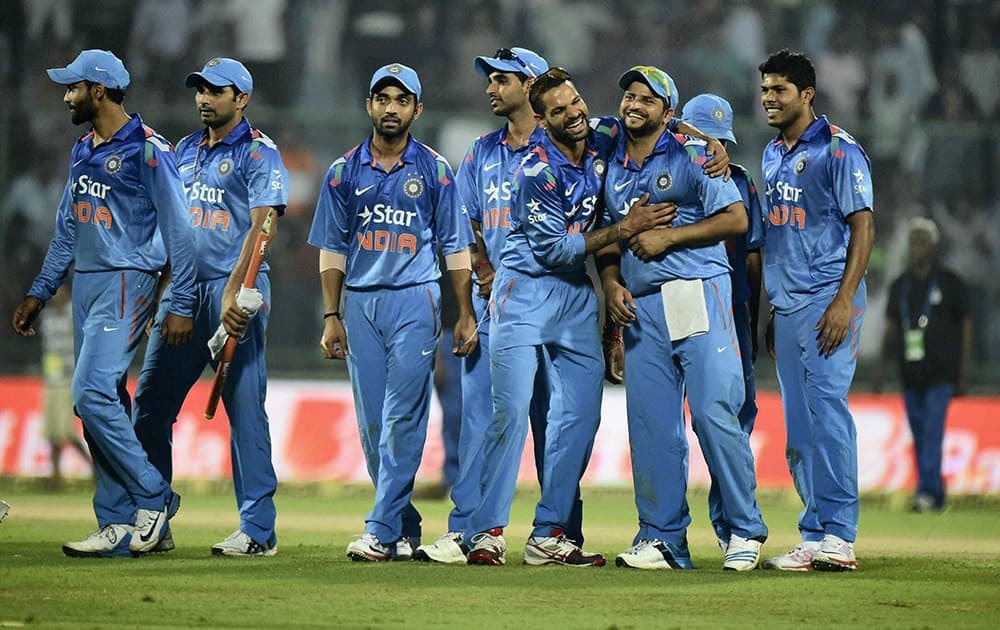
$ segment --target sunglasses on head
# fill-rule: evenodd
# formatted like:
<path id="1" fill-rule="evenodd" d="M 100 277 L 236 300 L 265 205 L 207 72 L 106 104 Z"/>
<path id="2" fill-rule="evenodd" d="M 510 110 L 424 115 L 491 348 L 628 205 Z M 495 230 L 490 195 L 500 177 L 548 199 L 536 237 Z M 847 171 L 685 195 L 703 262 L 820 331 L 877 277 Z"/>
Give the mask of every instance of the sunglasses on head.
<path id="1" fill-rule="evenodd" d="M 531 95 L 537 96 L 566 82 L 572 80 L 570 73 L 565 69 L 561 67 L 553 67 L 536 77 L 529 89 Z"/>
<path id="2" fill-rule="evenodd" d="M 515 51 L 509 48 L 499 48 L 493 58 L 502 60 L 513 61 L 523 68 L 528 76 L 535 78 L 536 74 L 525 61 L 520 58 Z"/>

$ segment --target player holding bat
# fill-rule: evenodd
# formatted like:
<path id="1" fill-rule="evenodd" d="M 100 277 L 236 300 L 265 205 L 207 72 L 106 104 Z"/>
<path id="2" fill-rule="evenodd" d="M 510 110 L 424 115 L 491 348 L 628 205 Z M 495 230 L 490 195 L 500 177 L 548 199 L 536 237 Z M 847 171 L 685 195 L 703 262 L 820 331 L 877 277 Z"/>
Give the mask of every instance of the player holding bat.
<path id="1" fill-rule="evenodd" d="M 230 536 L 212 547 L 212 555 L 241 556 L 273 556 L 276 552 L 274 493 L 278 484 L 272 464 L 268 417 L 264 407 L 266 392 L 265 335 L 271 299 L 266 263 L 261 264 L 252 289 L 240 289 L 248 275 L 262 228 L 273 238 L 287 201 L 287 174 L 274 141 L 250 125 L 243 115 L 253 90 L 253 78 L 241 62 L 226 58 L 213 58 L 198 72 L 189 73 L 184 84 L 195 89 L 195 103 L 205 130 L 184 137 L 177 146 L 177 162 L 190 210 L 190 219 L 195 235 L 198 269 L 196 287 L 194 342 L 182 347 L 167 347 L 156 333 L 172 300 L 169 284 L 160 301 L 136 394 L 135 429 L 152 462 L 168 480 L 172 477 L 171 450 L 172 425 L 189 390 L 217 354 L 210 351 L 208 341 L 221 327 L 220 346 L 230 336 L 239 340 L 221 394 L 230 421 L 232 473 L 241 524 Z M 168 551 L 174 547 L 171 535 L 155 550 Z"/>

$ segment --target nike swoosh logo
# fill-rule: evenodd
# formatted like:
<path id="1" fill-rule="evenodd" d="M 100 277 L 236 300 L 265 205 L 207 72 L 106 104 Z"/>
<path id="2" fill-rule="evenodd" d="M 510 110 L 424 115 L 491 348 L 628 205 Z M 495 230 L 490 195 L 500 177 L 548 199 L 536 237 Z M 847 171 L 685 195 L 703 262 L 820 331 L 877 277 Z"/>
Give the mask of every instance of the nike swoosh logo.
<path id="1" fill-rule="evenodd" d="M 485 172 L 485 171 L 489 171 L 501 165 L 503 163 L 501 162 L 496 162 L 496 163 L 485 165 L 482 170 Z"/>
<path id="2" fill-rule="evenodd" d="M 74 168 L 76 167 L 84 161 L 87 159 L 85 158 L 83 158 L 73 163 L 72 167 Z"/>
<path id="3" fill-rule="evenodd" d="M 104 332 L 110 332 L 118 330 L 118 327 L 112 327 L 104 326 L 103 328 Z"/>
<path id="4" fill-rule="evenodd" d="M 179 170 L 181 172 L 185 172 L 194 169 L 196 165 L 195 164 L 191 164 L 189 165 L 185 165 L 180 167 Z"/>
<path id="5" fill-rule="evenodd" d="M 566 189 L 565 194 L 566 197 L 570 197 L 579 182 L 574 182 L 572 186 L 570 188 Z"/>
<path id="6" fill-rule="evenodd" d="M 617 192 L 622 190 L 626 187 L 630 185 L 634 180 L 631 179 L 626 182 L 619 184 L 615 184 L 613 189 Z"/>
<path id="7" fill-rule="evenodd" d="M 102 68 L 98 66 L 94 66 L 94 68 L 96 71 L 107 72 L 107 69 Z"/>
<path id="8" fill-rule="evenodd" d="M 420 352 L 423 356 L 427 356 L 434 352 L 433 350 L 424 350 Z"/>
<path id="9" fill-rule="evenodd" d="M 370 185 L 370 186 L 363 188 L 356 188 L 355 192 L 356 196 L 360 196 L 364 194 L 366 192 L 372 189 L 376 185 Z"/>
<path id="10" fill-rule="evenodd" d="M 158 511 L 156 518 L 154 521 L 147 534 L 141 535 L 139 537 L 142 542 L 147 542 L 151 540 L 154 532 L 156 528 L 156 525 L 161 515 Z"/>
<path id="11" fill-rule="evenodd" d="M 725 351 L 727 348 L 728 347 L 725 346 L 717 348 L 717 353 L 721 353 Z"/>

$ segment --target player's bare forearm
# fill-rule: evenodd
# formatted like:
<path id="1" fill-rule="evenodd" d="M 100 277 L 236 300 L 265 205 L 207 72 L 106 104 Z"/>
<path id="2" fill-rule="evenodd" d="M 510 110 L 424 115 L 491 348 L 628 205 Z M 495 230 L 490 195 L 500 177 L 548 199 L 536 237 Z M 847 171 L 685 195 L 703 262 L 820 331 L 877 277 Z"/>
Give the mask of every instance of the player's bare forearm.
<path id="1" fill-rule="evenodd" d="M 472 286 L 471 273 L 470 269 L 448 269 L 448 275 L 459 307 L 459 317 L 454 330 L 455 336 L 453 351 L 457 356 L 466 356 L 474 349 L 478 341 L 475 316 L 471 298 L 471 290 Z"/>
<path id="2" fill-rule="evenodd" d="M 339 311 L 342 291 L 345 275 L 342 270 L 335 268 L 323 270 L 320 275 L 324 306 L 324 310 L 327 315 L 324 319 L 324 327 L 320 342 L 321 351 L 325 359 L 345 360 L 348 351 L 347 335 Z"/>
<path id="3" fill-rule="evenodd" d="M 873 214 L 868 208 L 848 215 L 846 220 L 850 229 L 850 236 L 847 251 L 846 264 L 837 296 L 849 304 L 853 302 L 854 297 L 867 268 L 874 242 L 875 232 Z"/>
<path id="4" fill-rule="evenodd" d="M 642 232 L 655 228 L 669 225 L 676 216 L 676 204 L 669 202 L 663 202 L 648 204 L 650 194 L 646 193 L 631 206 L 625 218 L 618 222 L 598 230 L 584 233 L 585 249 L 587 253 L 596 252 L 610 245 L 625 241 Z"/>
<path id="5" fill-rule="evenodd" d="M 472 263 L 472 268 L 475 274 L 475 283 L 478 295 L 486 299 L 490 297 L 492 290 L 492 285 L 495 272 L 489 259 L 486 245 L 483 239 L 481 222 L 470 219 L 475 239 L 475 243 L 470 248 Z"/>
<path id="6" fill-rule="evenodd" d="M 748 221 L 745 208 L 741 202 L 734 202 L 720 211 L 698 222 L 683 226 L 664 230 L 652 230 L 641 233 L 629 241 L 630 248 L 641 260 L 648 260 L 673 248 L 694 246 L 714 243 L 731 236 L 736 236 L 745 233 L 748 226 Z"/>

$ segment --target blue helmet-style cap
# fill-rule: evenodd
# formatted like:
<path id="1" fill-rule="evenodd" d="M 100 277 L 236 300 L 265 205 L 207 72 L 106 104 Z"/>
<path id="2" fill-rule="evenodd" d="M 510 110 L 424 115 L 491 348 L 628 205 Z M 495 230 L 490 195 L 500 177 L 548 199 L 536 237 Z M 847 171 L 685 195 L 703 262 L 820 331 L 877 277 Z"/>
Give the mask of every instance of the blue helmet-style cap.
<path id="1" fill-rule="evenodd" d="M 62 85 L 69 85 L 85 80 L 94 83 L 101 83 L 107 88 L 124 90 L 130 84 L 130 75 L 123 63 L 119 58 L 109 51 L 96 49 L 89 49 L 81 52 L 74 61 L 63 68 L 56 68 L 48 69 L 47 73 L 51 80 Z"/>
<path id="2" fill-rule="evenodd" d="M 419 103 L 421 96 L 421 86 L 419 78 L 415 70 L 405 65 L 398 63 L 391 63 L 380 68 L 374 73 L 370 82 L 370 92 L 374 93 L 377 87 L 381 84 L 387 82 L 393 82 L 397 84 L 406 91 L 412 93 Z"/>
<path id="3" fill-rule="evenodd" d="M 475 69 L 482 75 L 488 77 L 492 71 L 519 73 L 535 78 L 549 69 L 549 64 L 544 58 L 533 51 L 525 48 L 515 47 L 511 48 L 500 48 L 493 57 L 479 56 L 474 61 Z"/>
<path id="4" fill-rule="evenodd" d="M 674 81 L 668 74 L 656 67 L 645 65 L 639 65 L 631 68 L 619 77 L 619 84 L 622 89 L 627 89 L 632 82 L 639 81 L 648 85 L 653 92 L 667 102 L 669 108 L 676 108 L 679 101 L 679 95 Z"/>
<path id="5" fill-rule="evenodd" d="M 681 115 L 682 121 L 689 123 L 708 135 L 721 139 L 725 139 L 736 143 L 736 138 L 732 130 L 733 120 L 733 113 L 731 105 L 723 98 L 714 94 L 701 94 L 692 98 L 684 105 Z"/>
<path id="6" fill-rule="evenodd" d="M 199 79 L 215 87 L 225 87 L 233 84 L 240 93 L 252 94 L 253 82 L 252 75 L 242 63 L 234 59 L 222 57 L 217 57 L 208 61 L 200 72 L 193 72 L 187 75 L 185 82 L 186 87 L 197 87 Z"/>

